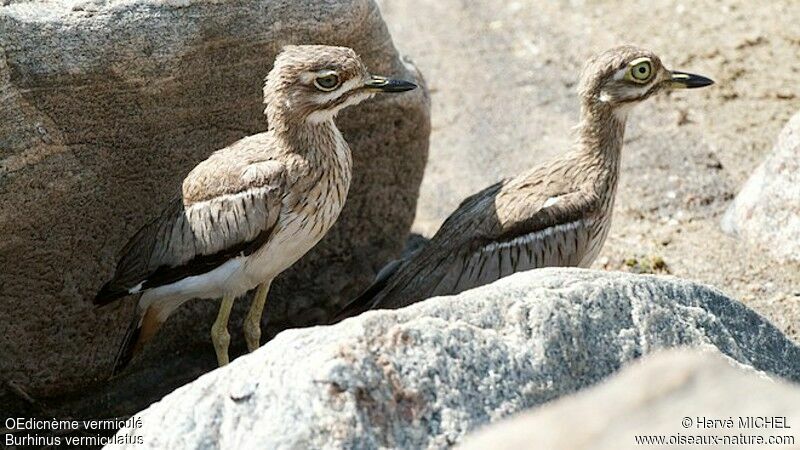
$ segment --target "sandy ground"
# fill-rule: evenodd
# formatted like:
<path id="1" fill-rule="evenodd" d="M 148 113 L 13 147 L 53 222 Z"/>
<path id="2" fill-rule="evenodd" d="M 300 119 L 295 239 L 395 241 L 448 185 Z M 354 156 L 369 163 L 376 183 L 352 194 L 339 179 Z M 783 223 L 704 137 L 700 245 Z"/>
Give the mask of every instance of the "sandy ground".
<path id="1" fill-rule="evenodd" d="M 744 1 L 673 2 L 664 0 L 642 3 L 619 1 L 579 2 L 428 0 L 378 0 L 398 48 L 412 58 L 426 76 L 432 91 L 433 117 L 430 158 L 423 183 L 414 230 L 429 237 L 465 196 L 499 179 L 567 150 L 578 115 L 575 87 L 583 62 L 591 53 L 626 42 L 656 50 L 667 67 L 708 75 L 718 83 L 709 89 L 661 95 L 636 109 L 628 122 L 622 174 L 613 227 L 595 268 L 667 273 L 713 285 L 754 308 L 800 342 L 800 264 L 776 264 L 762 250 L 723 234 L 718 224 L 724 209 L 770 148 L 782 126 L 800 107 L 800 3 L 789 0 L 765 3 Z"/>

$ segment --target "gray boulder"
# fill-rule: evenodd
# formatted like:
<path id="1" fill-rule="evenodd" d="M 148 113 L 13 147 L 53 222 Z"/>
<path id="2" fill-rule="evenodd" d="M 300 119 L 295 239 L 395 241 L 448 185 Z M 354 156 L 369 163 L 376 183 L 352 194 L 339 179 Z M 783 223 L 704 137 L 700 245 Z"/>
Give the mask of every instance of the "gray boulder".
<path id="1" fill-rule="evenodd" d="M 133 300 L 96 310 L 90 301 L 113 272 L 119 250 L 140 227 L 157 216 L 192 167 L 215 150 L 268 127 L 263 113 L 262 83 L 277 52 L 286 44 L 313 43 L 354 47 L 373 72 L 423 81 L 412 66 L 402 61 L 373 0 L 249 0 L 223 3 L 161 0 L 13 1 L 0 5 L 0 236 L 0 317 L 0 410 L 20 412 L 30 398 L 48 404 L 48 411 L 74 416 L 123 415 L 138 409 L 215 365 L 208 335 L 217 302 L 198 302 L 180 309 L 127 377 L 107 383 L 111 363 L 133 310 Z M 318 323 L 370 282 L 377 268 L 400 251 L 414 217 L 417 194 L 427 156 L 430 126 L 428 91 L 421 89 L 401 96 L 377 98 L 344 112 L 337 121 L 353 150 L 355 174 L 347 205 L 335 227 L 320 244 L 272 286 L 265 335 L 269 336 L 284 328 Z M 240 328 L 245 302 L 240 301 L 231 324 L 234 352 L 243 350 Z M 19 396 L 4 390 L 12 382 Z"/>
<path id="2" fill-rule="evenodd" d="M 724 449 L 737 448 L 759 449 L 776 448 L 800 448 L 800 433 L 796 430 L 800 419 L 800 385 L 774 380 L 737 365 L 715 352 L 671 350 L 648 357 L 605 382 L 588 390 L 488 427 L 466 438 L 460 450 L 523 450 L 527 449 L 572 450 L 592 449 L 597 450 L 641 449 L 649 446 L 635 440 L 664 437 L 666 444 L 671 439 L 684 439 L 683 444 L 657 445 L 657 441 L 651 441 L 650 448 L 690 448 L 685 439 L 696 439 L 705 444 L 702 448 Z M 780 439 L 768 445 L 769 439 Z M 764 418 L 772 418 L 768 426 Z"/>
<path id="3" fill-rule="evenodd" d="M 764 247 L 776 260 L 800 262 L 800 111 L 787 122 L 780 134 L 770 154 L 751 176 L 728 209 L 722 219 L 722 227 L 727 233 L 735 234 Z"/>
<path id="4" fill-rule="evenodd" d="M 141 436 L 148 448 L 444 448 L 460 441 L 465 434 L 482 425 L 584 388 L 615 372 L 626 363 L 660 349 L 681 346 L 712 346 L 745 365 L 795 380 L 800 380 L 800 349 L 757 313 L 711 288 L 678 279 L 562 268 L 524 272 L 455 296 L 430 299 L 401 310 L 369 312 L 333 326 L 284 331 L 264 347 L 181 388 L 139 414 L 143 427 L 119 430 L 120 435 Z"/>

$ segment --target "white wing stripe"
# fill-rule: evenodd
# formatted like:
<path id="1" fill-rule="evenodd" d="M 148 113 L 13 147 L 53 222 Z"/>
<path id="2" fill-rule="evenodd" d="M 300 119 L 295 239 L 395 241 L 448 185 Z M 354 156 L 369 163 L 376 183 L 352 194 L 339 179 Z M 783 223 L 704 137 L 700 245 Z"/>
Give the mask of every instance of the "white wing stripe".
<path id="1" fill-rule="evenodd" d="M 481 251 L 486 252 L 493 252 L 500 249 L 525 245 L 533 241 L 543 241 L 558 233 L 561 233 L 573 230 L 585 225 L 585 221 L 582 219 L 580 220 L 558 225 L 517 237 L 509 241 L 499 242 L 492 242 L 482 248 Z"/>

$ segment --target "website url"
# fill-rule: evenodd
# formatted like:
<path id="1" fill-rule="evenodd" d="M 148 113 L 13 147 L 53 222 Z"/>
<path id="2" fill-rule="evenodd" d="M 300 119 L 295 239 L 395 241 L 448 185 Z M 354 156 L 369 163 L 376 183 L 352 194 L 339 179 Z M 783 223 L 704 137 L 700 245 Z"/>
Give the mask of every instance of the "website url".
<path id="1" fill-rule="evenodd" d="M 751 445 L 794 445 L 795 441 L 795 437 L 791 435 L 766 436 L 756 435 L 746 435 L 742 434 L 734 435 L 723 435 L 719 436 L 711 435 L 690 435 L 677 434 L 673 435 L 635 435 L 635 441 L 637 445 Z"/>

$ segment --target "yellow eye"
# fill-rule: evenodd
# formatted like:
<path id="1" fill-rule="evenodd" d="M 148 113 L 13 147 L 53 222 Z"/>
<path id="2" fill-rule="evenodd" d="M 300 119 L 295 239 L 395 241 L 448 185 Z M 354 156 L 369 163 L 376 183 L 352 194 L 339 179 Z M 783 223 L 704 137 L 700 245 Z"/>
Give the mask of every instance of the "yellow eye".
<path id="1" fill-rule="evenodd" d="M 646 82 L 651 78 L 652 74 L 652 67 L 649 61 L 646 60 L 633 65 L 632 65 L 629 72 L 629 79 L 636 82 Z"/>
<path id="2" fill-rule="evenodd" d="M 314 83 L 317 88 L 323 91 L 331 91 L 335 89 L 339 86 L 339 77 L 335 74 L 331 73 L 326 75 L 315 78 Z"/>

